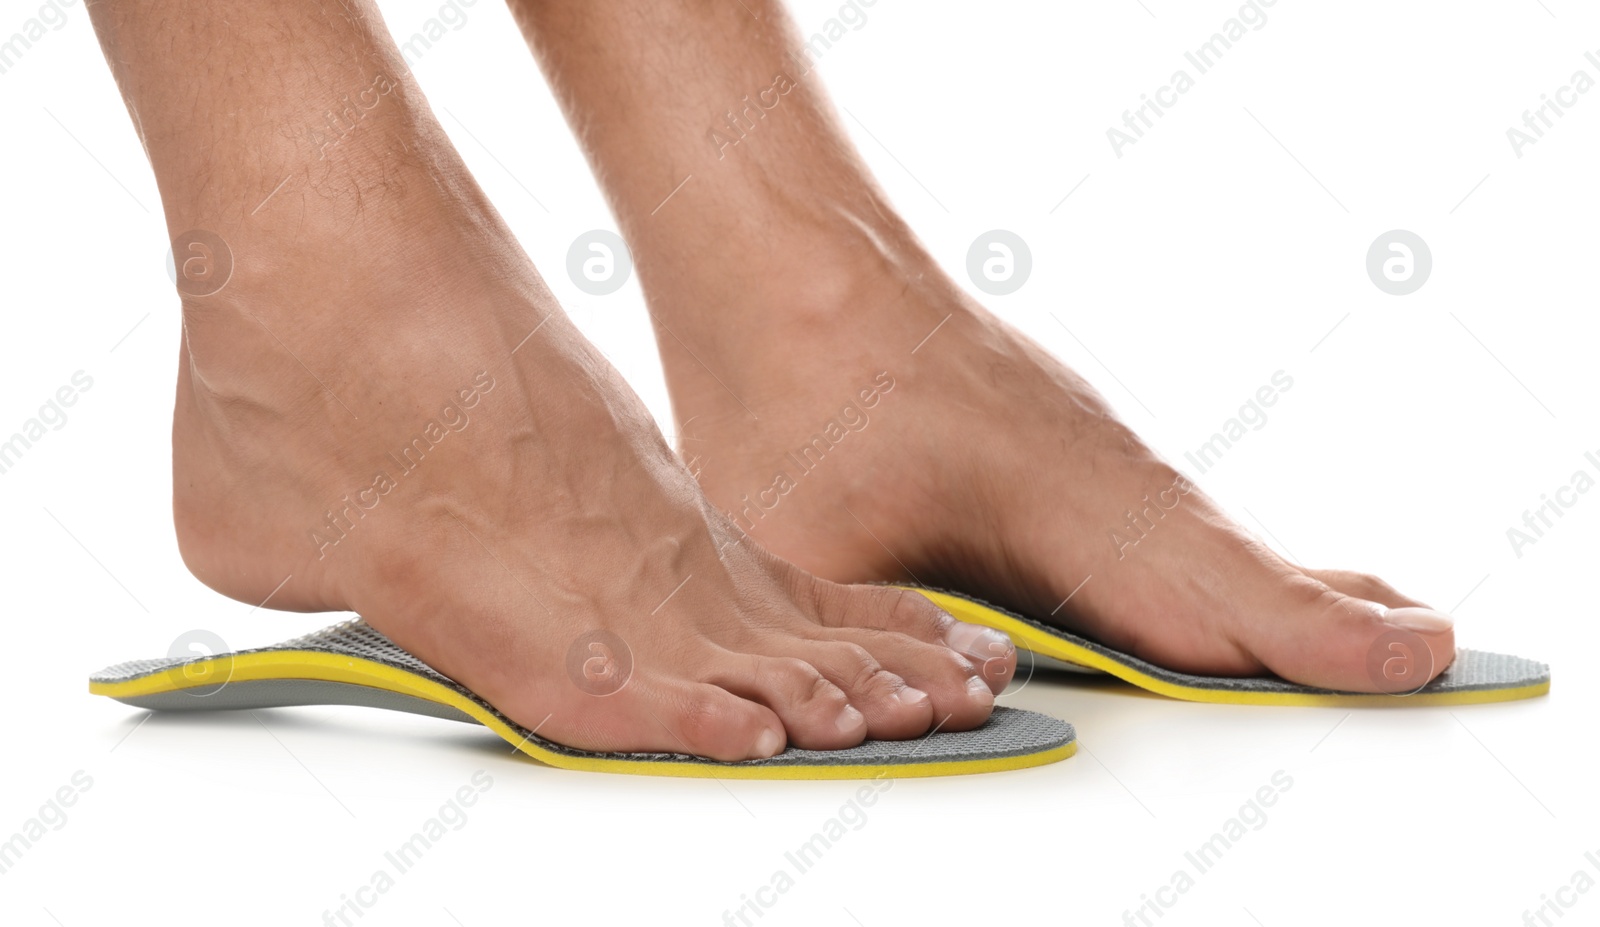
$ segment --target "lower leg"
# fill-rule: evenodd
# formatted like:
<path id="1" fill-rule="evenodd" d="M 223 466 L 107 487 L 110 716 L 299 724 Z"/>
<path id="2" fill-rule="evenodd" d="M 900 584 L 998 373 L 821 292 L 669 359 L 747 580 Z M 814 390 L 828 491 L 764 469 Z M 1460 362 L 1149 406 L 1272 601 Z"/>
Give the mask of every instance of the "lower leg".
<path id="1" fill-rule="evenodd" d="M 350 609 L 520 723 L 562 743 L 595 749 L 689 752 L 730 760 L 774 754 L 787 742 L 828 749 L 876 737 L 916 737 L 945 715 L 959 728 L 981 723 L 993 699 L 977 672 L 985 656 L 998 686 L 1013 662 L 975 631 L 912 599 L 818 581 L 738 539 L 709 507 L 625 384 L 570 324 L 448 143 L 369 1 L 222 9 L 197 0 L 99 0 L 90 13 L 155 169 L 182 276 L 184 328 L 174 426 L 174 506 L 182 555 L 200 579 L 229 596 L 295 610 Z M 610 631 L 633 653 L 633 678 L 605 699 L 567 671 L 569 651 L 592 630 Z"/>
<path id="2" fill-rule="evenodd" d="M 796 32 L 778 0 L 645 5 L 604 1 L 572 5 L 510 1 L 583 142 L 621 222 L 655 320 L 680 434 L 690 435 L 700 479 L 709 496 L 771 550 L 822 576 L 843 581 L 908 578 L 963 588 L 1038 616 L 1049 615 L 1160 664 L 1196 672 L 1247 674 L 1269 669 L 1299 682 L 1368 691 L 1367 652 L 1396 625 L 1421 635 L 1441 671 L 1455 652 L 1448 619 L 1364 574 L 1299 569 L 1262 547 L 1197 490 L 1172 491 L 1179 475 L 1125 427 L 1086 382 L 976 304 L 934 262 L 888 203 L 839 126 Z"/>

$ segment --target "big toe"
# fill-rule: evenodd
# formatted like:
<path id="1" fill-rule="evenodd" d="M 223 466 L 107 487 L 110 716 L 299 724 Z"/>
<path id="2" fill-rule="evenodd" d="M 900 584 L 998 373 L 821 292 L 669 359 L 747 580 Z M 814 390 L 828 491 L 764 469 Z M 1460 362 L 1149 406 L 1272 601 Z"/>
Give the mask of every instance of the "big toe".
<path id="1" fill-rule="evenodd" d="M 528 699 L 523 692 L 503 700 L 503 710 L 535 733 L 568 747 L 603 752 L 657 752 L 686 754 L 726 762 L 768 758 L 782 752 L 789 739 L 783 719 L 770 708 L 716 685 L 675 678 L 633 678 L 615 692 L 584 686 L 559 690 L 553 700 Z"/>
<path id="2" fill-rule="evenodd" d="M 1275 674 L 1300 684 L 1341 691 L 1403 695 L 1415 692 L 1446 669 L 1456 656 L 1452 618 L 1443 612 L 1418 606 L 1391 607 L 1368 599 L 1356 598 L 1315 582 L 1314 586 L 1290 587 L 1277 607 L 1254 617 L 1238 642 Z"/>

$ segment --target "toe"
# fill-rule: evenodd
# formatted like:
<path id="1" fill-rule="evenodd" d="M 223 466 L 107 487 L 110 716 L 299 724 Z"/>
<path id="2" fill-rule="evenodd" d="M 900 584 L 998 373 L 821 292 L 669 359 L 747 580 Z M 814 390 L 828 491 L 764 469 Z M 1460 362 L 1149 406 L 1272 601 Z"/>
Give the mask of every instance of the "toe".
<path id="1" fill-rule="evenodd" d="M 1014 676 L 1017 662 L 1016 648 L 1006 634 L 996 630 L 956 620 L 919 593 L 908 589 L 880 586 L 843 586 L 829 583 L 823 591 L 824 606 L 820 616 L 824 623 L 834 628 L 892 632 L 929 644 L 939 645 L 959 654 L 974 666 L 993 695 L 1002 692 Z M 867 647 L 893 671 L 910 680 L 902 665 L 889 663 L 872 645 Z"/>
<path id="2" fill-rule="evenodd" d="M 511 716 L 532 719 L 538 735 L 569 747 L 604 752 L 660 752 L 685 754 L 728 762 L 771 757 L 783 751 L 786 741 L 783 722 L 771 709 L 717 686 L 683 681 L 651 681 L 635 678 L 624 689 L 603 698 L 586 692 L 570 693 L 545 714 L 533 709 Z"/>
<path id="3" fill-rule="evenodd" d="M 983 664 L 957 653 L 942 643 L 929 643 L 896 632 L 851 628 L 838 628 L 827 631 L 829 635 L 871 655 L 912 691 L 922 695 L 927 707 L 921 710 L 922 726 L 896 735 L 873 733 L 874 738 L 899 739 L 917 736 L 937 727 L 941 730 L 968 730 L 982 725 L 992 712 L 996 694 L 991 683 L 983 678 Z M 1005 645 L 1011 649 L 1011 666 L 1015 661 L 1014 649 L 1007 640 Z M 852 693 L 852 703 L 863 705 Z M 959 627 L 972 627 L 956 622 Z"/>
<path id="4" fill-rule="evenodd" d="M 975 668 L 992 694 L 999 695 L 1014 677 L 1017 665 L 1017 650 L 1010 637 L 1000 631 L 974 624 L 954 620 L 943 640 L 943 646 L 965 657 Z"/>
<path id="5" fill-rule="evenodd" d="M 668 729 L 679 750 L 685 750 L 691 754 L 729 761 L 766 758 L 782 752 L 787 740 L 781 718 L 764 706 L 712 685 L 684 684 L 668 702 L 669 714 L 658 721 Z"/>
<path id="6" fill-rule="evenodd" d="M 1427 607 L 1425 603 L 1403 595 L 1379 577 L 1354 571 L 1321 569 L 1304 569 L 1304 572 L 1338 592 L 1354 597 L 1379 603 L 1390 608 Z"/>
<path id="7" fill-rule="evenodd" d="M 825 678 L 842 691 L 850 704 L 866 717 L 868 736 L 876 739 L 907 739 L 921 735 L 933 726 L 935 703 L 926 691 L 910 685 L 899 675 L 886 669 L 866 646 L 846 639 L 796 641 L 785 638 L 780 642 L 787 655 L 795 657 L 812 666 Z M 911 642 L 898 635 L 882 634 L 882 638 Z"/>
<path id="8" fill-rule="evenodd" d="M 1257 615 L 1241 644 L 1278 675 L 1307 685 L 1342 691 L 1410 694 L 1443 671 L 1455 657 L 1453 622 L 1444 613 L 1418 606 L 1389 607 L 1381 602 L 1350 596 L 1313 580 L 1302 584 L 1287 584 L 1280 607 Z"/>
<path id="9" fill-rule="evenodd" d="M 851 704 L 844 692 L 807 661 L 792 657 L 777 657 L 725 652 L 724 656 L 714 661 L 712 670 L 705 681 L 746 699 L 765 705 L 781 719 L 789 744 L 806 749 L 829 750 L 855 746 L 866 738 L 869 726 L 863 713 Z"/>

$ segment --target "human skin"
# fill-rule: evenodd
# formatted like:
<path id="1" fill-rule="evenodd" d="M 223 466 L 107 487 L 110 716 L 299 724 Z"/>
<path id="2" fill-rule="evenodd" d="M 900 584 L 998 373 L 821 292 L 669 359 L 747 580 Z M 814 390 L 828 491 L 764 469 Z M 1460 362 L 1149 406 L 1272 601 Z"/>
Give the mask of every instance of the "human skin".
<path id="1" fill-rule="evenodd" d="M 578 4 L 510 0 L 511 8 L 582 143 L 627 239 L 653 320 L 682 445 L 709 497 L 766 548 L 816 574 L 840 582 L 911 580 L 962 590 L 1073 629 L 1165 667 L 1201 674 L 1254 675 L 1268 671 L 1307 685 L 1365 692 L 1386 688 L 1368 669 L 1368 656 L 1397 630 L 1428 653 L 1431 673 L 1441 672 L 1455 656 L 1452 619 L 1365 573 L 1299 568 L 1263 546 L 1192 484 L 1172 506 L 1149 507 L 1181 477 L 1122 422 L 1089 383 L 977 303 L 940 268 L 889 202 L 844 132 L 783 5 L 776 0 L 652 3 L 599 0 Z M 849 435 L 767 514 L 747 503 L 772 485 L 774 471 L 882 371 L 896 383 L 861 431 Z M 1135 512 L 1141 536 L 1134 546 L 1111 542 Z M 951 132 L 971 131 L 952 116 Z"/>
<path id="2" fill-rule="evenodd" d="M 576 748 L 684 752 L 726 761 L 771 756 L 789 745 L 825 749 L 981 725 L 1016 664 L 1004 636 L 953 620 L 914 593 L 820 581 L 743 539 L 707 501 L 627 385 L 570 323 L 448 142 L 370 1 L 208 5 L 204 0 L 94 0 L 87 7 L 155 173 L 183 277 L 183 326 L 173 430 L 174 512 L 181 554 L 196 576 L 225 595 L 288 610 L 355 610 L 379 630 L 541 736 Z M 632 673 L 618 691 L 601 693 L 567 668 L 569 652 L 595 630 L 610 632 L 632 654 Z M 231 273 L 197 287 L 190 271 L 231 263 Z"/>

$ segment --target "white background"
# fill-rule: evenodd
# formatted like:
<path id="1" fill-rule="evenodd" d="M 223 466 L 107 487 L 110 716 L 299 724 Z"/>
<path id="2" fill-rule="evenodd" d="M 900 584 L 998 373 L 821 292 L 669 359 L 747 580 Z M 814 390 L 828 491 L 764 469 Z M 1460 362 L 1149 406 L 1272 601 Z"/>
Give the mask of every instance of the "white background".
<path id="1" fill-rule="evenodd" d="M 1600 851 L 1591 759 L 1599 636 L 1593 618 L 1600 491 L 1589 493 L 1519 558 L 1505 532 L 1599 454 L 1596 294 L 1598 91 L 1589 93 L 1519 160 L 1505 131 L 1566 82 L 1600 46 L 1600 15 L 1572 0 L 1449 5 L 1284 0 L 1120 160 L 1104 134 L 1238 9 L 1229 2 L 967 3 L 879 0 L 864 27 L 839 40 L 821 64 L 854 138 L 931 250 L 963 279 L 967 246 L 988 228 L 1012 229 L 1032 246 L 1034 274 L 1018 292 L 987 303 L 1091 378 L 1130 422 L 1273 545 L 1308 564 L 1366 569 L 1458 617 L 1462 645 L 1548 659 L 1555 675 L 1549 698 L 1500 706 L 1360 711 L 1199 706 L 1149 697 L 1127 687 L 1038 678 L 1003 701 L 1075 722 L 1085 750 L 1054 767 L 983 777 L 900 782 L 759 923 L 857 925 L 1026 921 L 1117 925 L 1279 769 L 1294 779 L 1262 829 L 1251 832 L 1162 917 L 1160 924 L 1518 923 Z M 352 708 L 152 718 L 84 692 L 89 671 L 127 658 L 160 655 L 181 631 L 208 628 L 238 647 L 272 643 L 331 619 L 252 610 L 207 591 L 183 569 L 171 531 L 169 434 L 179 320 L 154 182 L 80 4 L 0 79 L 5 185 L 0 433 L 9 434 L 78 369 L 95 378 L 69 418 L 0 478 L 5 619 L 0 628 L 0 840 L 81 769 L 94 780 L 68 817 L 0 878 L 0 921 L 24 926 L 170 922 L 318 923 L 479 768 L 494 778 L 463 829 L 449 833 L 360 923 L 488 926 L 516 921 L 720 923 L 852 796 L 853 784 L 670 781 L 543 769 L 471 727 Z M 614 225 L 505 9 L 483 0 L 416 67 L 441 120 L 569 310 L 671 427 L 638 287 L 587 297 L 564 276 L 566 248 L 578 233 Z M 1432 279 L 1406 298 L 1381 294 L 1363 269 L 1368 244 L 1391 228 L 1411 229 L 1432 245 Z M 1201 477 L 1183 459 L 1279 369 L 1295 380 L 1268 420 Z M 383 2 L 391 28 L 407 36 L 438 10 L 433 0 Z M 795 4 L 807 33 L 835 14 L 836 2 Z M 1600 920 L 1599 889 L 1578 897 L 1565 923 Z M 5 0 L 0 35 L 32 16 L 32 1 Z"/>

